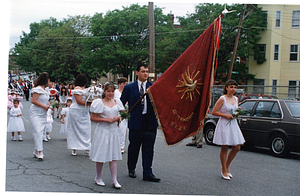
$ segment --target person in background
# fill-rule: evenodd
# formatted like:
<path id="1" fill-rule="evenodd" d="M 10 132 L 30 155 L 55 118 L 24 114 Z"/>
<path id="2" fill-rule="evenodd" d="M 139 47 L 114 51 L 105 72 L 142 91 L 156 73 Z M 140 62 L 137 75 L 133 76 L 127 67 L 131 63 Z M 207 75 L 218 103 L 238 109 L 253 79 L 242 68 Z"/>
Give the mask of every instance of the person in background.
<path id="1" fill-rule="evenodd" d="M 61 112 L 62 123 L 61 127 L 60 134 L 65 135 L 67 135 L 67 126 L 69 114 L 69 109 L 72 103 L 72 98 L 69 97 L 67 100 L 67 107 L 63 108 Z"/>
<path id="2" fill-rule="evenodd" d="M 25 129 L 24 124 L 22 118 L 22 114 L 21 110 L 19 106 L 19 100 L 17 99 L 16 98 L 13 102 L 13 106 L 10 111 L 10 118 L 7 129 L 7 132 L 11 132 L 12 134 L 12 140 L 15 141 L 17 140 L 15 136 L 15 132 L 19 133 L 18 134 L 18 139 L 19 141 L 23 141 L 23 139 L 21 133 L 21 132 L 25 132 Z"/>
<path id="3" fill-rule="evenodd" d="M 119 129 L 120 141 L 121 152 L 124 153 L 125 143 L 128 124 L 128 120 L 126 119 L 125 119 L 121 121 L 119 125 Z M 123 77 L 122 77 L 118 79 L 118 86 L 119 88 L 115 90 L 114 94 L 114 98 L 116 99 L 120 99 L 122 92 L 124 88 L 127 83 L 127 78 Z"/>
<path id="4" fill-rule="evenodd" d="M 77 155 L 77 150 L 85 150 L 85 154 L 88 155 L 90 150 L 91 142 L 91 123 L 89 107 L 91 104 L 90 102 L 86 102 L 87 97 L 86 95 L 87 91 L 85 88 L 88 82 L 87 76 L 80 74 L 75 78 L 75 87 L 72 91 L 72 105 L 70 106 L 67 127 L 68 132 L 67 135 L 67 143 L 68 149 L 72 149 L 72 155 L 75 156 Z"/>
<path id="5" fill-rule="evenodd" d="M 43 135 L 46 123 L 47 117 L 47 112 L 49 108 L 50 108 L 48 104 L 47 105 L 49 98 L 49 94 L 45 89 L 48 85 L 49 81 L 49 77 L 48 73 L 44 72 L 39 75 L 39 76 L 35 82 L 35 87 L 31 90 L 32 96 L 30 111 L 30 120 L 32 128 L 33 135 L 35 146 L 35 151 L 33 152 L 34 156 L 40 160 L 44 160 L 43 147 Z"/>

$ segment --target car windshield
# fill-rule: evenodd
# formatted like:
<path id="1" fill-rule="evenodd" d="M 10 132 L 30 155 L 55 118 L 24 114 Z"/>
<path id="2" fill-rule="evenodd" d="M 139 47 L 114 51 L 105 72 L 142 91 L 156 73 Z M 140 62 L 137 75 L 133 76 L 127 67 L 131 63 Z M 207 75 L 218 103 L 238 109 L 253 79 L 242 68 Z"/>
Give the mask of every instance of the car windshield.
<path id="1" fill-rule="evenodd" d="M 300 102 L 286 102 L 286 104 L 290 111 L 292 116 L 299 117 L 300 117 Z"/>

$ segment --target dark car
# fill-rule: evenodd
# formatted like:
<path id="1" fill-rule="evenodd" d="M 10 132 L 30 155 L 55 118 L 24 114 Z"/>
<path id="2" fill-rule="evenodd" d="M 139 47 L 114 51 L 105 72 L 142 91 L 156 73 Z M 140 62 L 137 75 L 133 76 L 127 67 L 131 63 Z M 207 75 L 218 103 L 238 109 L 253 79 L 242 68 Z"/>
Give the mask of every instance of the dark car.
<path id="1" fill-rule="evenodd" d="M 262 95 L 262 98 L 265 99 L 279 99 L 275 96 L 271 95 Z M 248 96 L 252 99 L 258 99 L 259 98 L 258 94 L 251 94 Z M 242 94 L 241 93 L 238 97 L 238 102 L 241 102 L 242 100 L 245 96 Z"/>
<path id="2" fill-rule="evenodd" d="M 296 101 L 272 99 L 248 99 L 239 104 L 244 113 L 238 117 L 238 122 L 244 137 L 246 141 L 244 145 L 249 146 L 268 147 L 273 155 L 279 157 L 286 157 L 291 151 L 300 152 L 300 102 Z M 205 119 L 204 130 L 205 139 L 207 144 L 212 144 L 216 125 L 219 118 L 212 115 L 207 115 L 209 116 Z"/>

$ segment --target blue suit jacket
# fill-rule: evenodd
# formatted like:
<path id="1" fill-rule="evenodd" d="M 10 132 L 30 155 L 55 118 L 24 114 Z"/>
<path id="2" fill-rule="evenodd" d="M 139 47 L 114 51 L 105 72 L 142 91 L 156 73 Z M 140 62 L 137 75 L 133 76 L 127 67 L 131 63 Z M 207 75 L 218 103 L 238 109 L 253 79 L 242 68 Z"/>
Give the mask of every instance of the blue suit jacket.
<path id="1" fill-rule="evenodd" d="M 140 96 L 138 85 L 137 81 L 134 82 L 125 86 L 122 92 L 121 99 L 120 97 L 121 100 L 124 105 L 128 102 L 129 109 L 139 100 Z M 128 128 L 130 129 L 141 130 L 142 128 L 142 106 L 141 102 L 136 105 L 136 107 L 131 111 L 130 115 L 130 119 L 128 124 Z M 155 129 L 159 126 L 158 125 L 154 111 L 153 107 L 148 94 L 146 95 L 147 103 L 147 113 L 148 125 L 148 129 Z M 146 85 L 147 90 L 152 84 L 153 83 L 147 82 Z"/>

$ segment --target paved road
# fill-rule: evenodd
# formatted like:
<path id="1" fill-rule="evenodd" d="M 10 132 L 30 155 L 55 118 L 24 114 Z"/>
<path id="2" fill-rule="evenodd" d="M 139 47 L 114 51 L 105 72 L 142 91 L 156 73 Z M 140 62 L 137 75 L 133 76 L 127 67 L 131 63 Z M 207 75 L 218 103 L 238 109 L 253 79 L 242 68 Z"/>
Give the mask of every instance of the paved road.
<path id="1" fill-rule="evenodd" d="M 79 152 L 77 156 L 71 156 L 71 151 L 67 149 L 66 136 L 59 134 L 61 123 L 59 119 L 54 119 L 53 130 L 51 134 L 52 140 L 48 142 L 44 142 L 44 151 L 45 157 L 44 161 L 39 161 L 34 158 L 32 154 L 34 147 L 30 123 L 24 120 L 26 131 L 23 135 L 24 142 L 12 141 L 9 133 L 7 137 L 6 168 L 6 181 L 5 190 L 11 192 L 53 192 L 86 193 L 153 194 L 179 195 L 183 194 L 187 195 L 191 194 L 202 195 L 299 195 L 300 191 L 300 154 L 293 154 L 290 158 L 284 159 L 272 157 L 266 150 L 258 149 L 246 150 L 241 150 L 233 162 L 231 168 L 231 173 L 235 176 L 229 181 L 222 180 L 220 175 L 221 169 L 219 158 L 219 147 L 204 144 L 202 149 L 198 149 L 194 147 L 186 147 L 185 144 L 191 140 L 187 139 L 181 143 L 172 147 L 167 147 L 160 129 L 158 133 L 155 148 L 155 154 L 153 166 L 154 174 L 162 179 L 161 183 L 145 182 L 142 179 L 141 159 L 139 159 L 137 170 L 137 178 L 133 179 L 128 177 L 126 165 L 127 157 L 127 151 L 123 156 L 123 160 L 118 162 L 118 180 L 123 189 L 117 190 L 110 186 L 111 178 L 108 163 L 105 164 L 103 170 L 103 178 L 107 185 L 104 187 L 99 187 L 94 183 L 95 171 L 95 165 L 88 157 L 84 156 L 84 152 Z M 23 99 L 23 115 L 26 120 L 29 120 L 29 108 L 31 103 Z M 96 124 L 92 122 L 92 132 L 94 132 Z"/>

